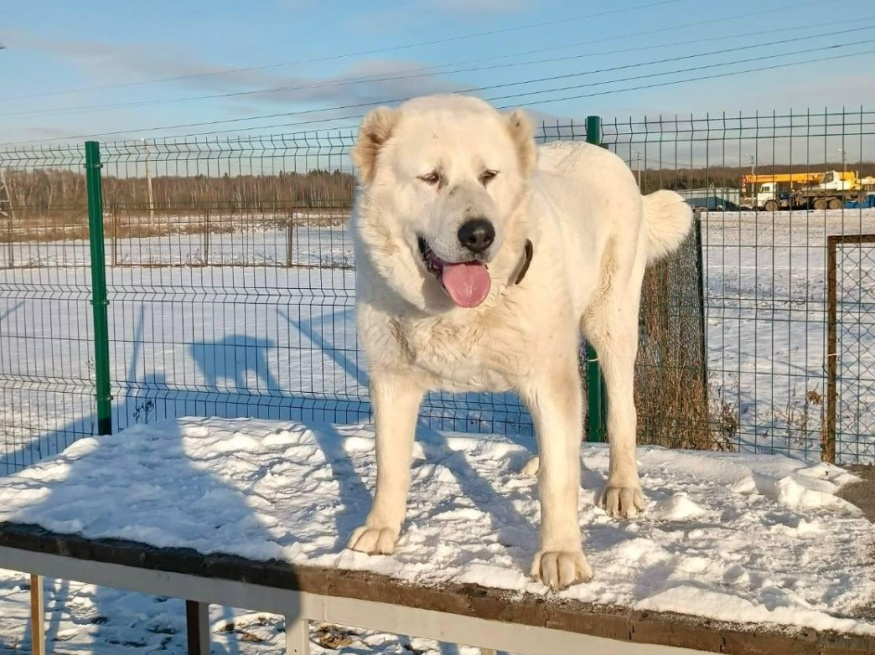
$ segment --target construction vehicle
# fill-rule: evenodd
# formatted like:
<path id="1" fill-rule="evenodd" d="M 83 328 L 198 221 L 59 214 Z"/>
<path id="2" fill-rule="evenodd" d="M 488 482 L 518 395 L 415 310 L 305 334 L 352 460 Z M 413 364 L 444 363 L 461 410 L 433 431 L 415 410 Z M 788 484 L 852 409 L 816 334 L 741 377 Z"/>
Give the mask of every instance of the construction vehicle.
<path id="1" fill-rule="evenodd" d="M 742 179 L 743 188 L 750 188 L 749 204 L 757 209 L 772 211 L 783 209 L 841 209 L 847 201 L 856 200 L 860 197 L 862 185 L 855 172 L 851 171 L 838 172 L 833 170 L 820 173 L 785 173 L 744 175 Z"/>

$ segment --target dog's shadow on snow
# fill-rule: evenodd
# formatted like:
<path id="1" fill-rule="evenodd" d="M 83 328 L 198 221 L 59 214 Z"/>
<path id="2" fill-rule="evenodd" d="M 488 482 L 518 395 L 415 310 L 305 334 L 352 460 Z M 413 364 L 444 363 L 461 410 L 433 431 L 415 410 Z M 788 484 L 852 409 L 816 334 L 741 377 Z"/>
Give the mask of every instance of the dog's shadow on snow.
<path id="1" fill-rule="evenodd" d="M 256 376 L 259 385 L 269 392 L 279 390 L 279 384 L 270 369 L 267 359 L 267 351 L 275 347 L 275 342 L 270 339 L 260 339 L 246 335 L 234 334 L 217 341 L 203 341 L 190 344 L 189 352 L 193 360 L 204 376 L 206 388 L 217 391 L 220 380 L 226 380 L 237 389 L 249 389 L 247 377 L 250 372 Z"/>

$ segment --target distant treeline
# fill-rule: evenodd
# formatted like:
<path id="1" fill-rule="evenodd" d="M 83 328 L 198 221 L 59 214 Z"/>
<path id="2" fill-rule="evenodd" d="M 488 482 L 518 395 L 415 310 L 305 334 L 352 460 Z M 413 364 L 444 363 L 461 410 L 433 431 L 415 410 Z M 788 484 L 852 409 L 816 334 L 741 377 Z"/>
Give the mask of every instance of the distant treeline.
<path id="1" fill-rule="evenodd" d="M 255 211 L 281 211 L 294 208 L 349 206 L 355 187 L 355 179 L 351 174 L 342 172 L 313 171 L 305 174 L 289 173 L 212 177 L 201 175 L 186 177 L 157 176 L 152 178 L 153 203 L 156 210 L 172 212 L 181 209 L 208 209 L 214 207 Z M 43 214 L 67 213 L 81 209 L 87 204 L 85 176 L 77 172 L 62 170 L 10 171 L 5 172 L 14 212 Z M 148 186 L 145 177 L 105 177 L 103 181 L 104 210 L 112 212 L 117 209 L 148 208 Z"/>
<path id="2" fill-rule="evenodd" d="M 349 206 L 356 186 L 354 175 L 345 172 L 312 171 L 306 174 L 288 173 L 211 177 L 203 175 L 189 176 L 157 176 L 152 179 L 154 205 L 156 212 L 217 208 L 262 212 L 309 208 Z M 87 201 L 84 175 L 78 172 L 57 169 L 21 171 L 12 169 L 5 172 L 14 212 L 26 215 L 36 215 L 80 213 Z M 742 176 L 750 172 L 750 167 L 730 167 L 710 166 L 705 168 L 659 169 L 647 168 L 640 170 L 641 188 L 646 193 L 662 188 L 675 189 L 689 189 L 709 186 L 739 188 Z M 129 211 L 148 207 L 148 189 L 145 177 L 105 177 L 103 184 L 104 207 L 106 211 L 123 210 Z M 761 173 L 842 170 L 839 163 L 801 165 L 759 165 L 756 170 Z M 846 167 L 862 176 L 875 175 L 875 163 L 868 162 Z M 633 161 L 633 172 L 639 174 Z"/>

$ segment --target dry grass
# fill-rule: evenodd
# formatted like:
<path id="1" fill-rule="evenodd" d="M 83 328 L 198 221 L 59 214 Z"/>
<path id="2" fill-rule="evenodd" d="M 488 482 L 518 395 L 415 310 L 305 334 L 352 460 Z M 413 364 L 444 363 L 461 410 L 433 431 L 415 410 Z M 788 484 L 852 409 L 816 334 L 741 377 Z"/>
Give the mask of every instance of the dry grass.
<path id="1" fill-rule="evenodd" d="M 710 410 L 709 389 L 705 374 L 705 361 L 702 307 L 699 290 L 695 236 L 691 235 L 677 254 L 647 269 L 643 285 L 635 400 L 638 412 L 640 442 L 674 448 L 703 449 L 728 449 L 732 439 L 726 439 L 726 426 Z"/>
<path id="2" fill-rule="evenodd" d="M 800 404 L 795 396 L 789 399 L 783 411 L 776 412 L 776 417 L 786 425 L 786 437 L 789 442 L 800 446 L 810 441 L 810 433 L 814 431 L 821 435 L 821 442 L 823 442 L 823 435 L 826 429 L 824 397 L 816 388 L 807 391 Z M 812 415 L 817 412 L 817 421 L 812 421 Z"/>
<path id="3" fill-rule="evenodd" d="M 716 450 L 733 451 L 740 425 L 739 407 L 730 397 L 723 383 L 712 382 L 709 386 L 709 407 L 710 429 Z M 738 381 L 736 380 L 733 387 L 733 397 L 738 398 Z"/>

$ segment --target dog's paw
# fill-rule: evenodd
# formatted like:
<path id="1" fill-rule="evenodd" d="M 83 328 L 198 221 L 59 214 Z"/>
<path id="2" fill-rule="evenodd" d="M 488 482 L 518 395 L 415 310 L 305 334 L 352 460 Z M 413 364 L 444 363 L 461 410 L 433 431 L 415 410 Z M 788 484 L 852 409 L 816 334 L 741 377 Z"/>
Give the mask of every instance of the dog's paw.
<path id="1" fill-rule="evenodd" d="M 530 458 L 522 468 L 520 471 L 520 475 L 524 477 L 537 477 L 540 467 L 540 457 L 536 455 Z"/>
<path id="2" fill-rule="evenodd" d="M 620 518 L 633 518 L 645 508 L 644 500 L 640 485 L 629 486 L 615 485 L 609 482 L 600 493 L 599 504 L 609 516 Z"/>
<path id="3" fill-rule="evenodd" d="M 393 553 L 399 536 L 399 531 L 392 528 L 385 528 L 370 527 L 366 525 L 358 528 L 353 532 L 348 542 L 347 547 L 351 549 L 372 555 L 379 554 L 389 555 Z"/>
<path id="4" fill-rule="evenodd" d="M 577 583 L 588 582 L 592 579 L 592 570 L 582 550 L 572 551 L 539 551 L 534 558 L 531 571 L 532 577 L 542 582 L 553 590 L 560 590 Z"/>

